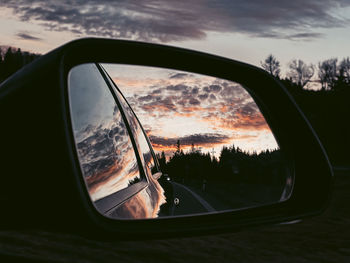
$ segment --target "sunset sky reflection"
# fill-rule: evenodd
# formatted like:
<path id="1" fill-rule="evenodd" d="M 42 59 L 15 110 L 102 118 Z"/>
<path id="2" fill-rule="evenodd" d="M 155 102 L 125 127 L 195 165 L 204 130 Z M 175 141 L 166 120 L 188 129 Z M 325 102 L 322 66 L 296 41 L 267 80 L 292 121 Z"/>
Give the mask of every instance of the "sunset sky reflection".
<path id="1" fill-rule="evenodd" d="M 223 146 L 233 144 L 248 152 L 260 152 L 267 149 L 276 149 L 278 146 L 269 128 L 255 103 L 249 94 L 239 84 L 216 78 L 197 74 L 158 68 L 138 66 L 110 64 L 104 64 L 103 66 L 126 97 L 140 120 L 152 142 L 154 149 L 159 152 L 164 151 L 169 157 L 176 149 L 176 143 L 179 139 L 184 152 L 189 150 L 193 143 L 197 150 L 214 153 L 217 158 Z"/>

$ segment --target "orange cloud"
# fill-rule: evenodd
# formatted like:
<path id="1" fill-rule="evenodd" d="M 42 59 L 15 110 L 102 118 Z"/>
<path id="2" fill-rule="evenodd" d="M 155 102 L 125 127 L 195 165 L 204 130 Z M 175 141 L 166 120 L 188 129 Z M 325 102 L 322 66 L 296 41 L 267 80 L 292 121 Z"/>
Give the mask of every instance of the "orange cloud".
<path id="1" fill-rule="evenodd" d="M 261 113 L 255 113 L 251 115 L 244 115 L 239 112 L 235 114 L 237 118 L 232 122 L 226 121 L 224 121 L 222 127 L 225 128 L 241 129 L 248 130 L 270 130 L 269 126 L 267 124 L 265 119 Z"/>
<path id="2" fill-rule="evenodd" d="M 173 104 L 171 105 L 143 105 L 142 108 L 146 111 L 151 111 L 155 112 L 156 111 L 165 112 L 169 111 L 169 108 L 176 107 Z"/>
<path id="3" fill-rule="evenodd" d="M 176 145 L 178 140 L 180 141 L 180 145 L 182 150 L 186 151 L 192 148 L 192 144 L 196 147 L 205 148 L 209 149 L 226 144 L 230 144 L 232 140 L 231 137 L 223 134 L 215 133 L 204 133 L 202 134 L 196 134 L 175 138 L 170 138 L 154 136 L 150 136 L 152 145 L 155 151 L 160 152 L 164 151 L 167 157 L 169 156 L 177 150 L 177 146 Z"/>
<path id="4" fill-rule="evenodd" d="M 206 109 L 201 107 L 195 106 L 190 106 L 188 107 L 184 107 L 183 106 L 182 111 L 186 112 L 190 112 L 203 111 Z"/>
<path id="5" fill-rule="evenodd" d="M 217 114 L 210 114 L 207 116 L 202 118 L 202 122 L 203 121 L 208 123 L 215 128 L 222 128 L 226 130 L 253 130 L 251 131 L 258 130 L 270 130 L 270 129 L 265 119 L 261 113 L 256 113 L 249 115 L 245 115 L 237 111 L 232 118 L 232 116 L 228 117 Z"/>
<path id="6" fill-rule="evenodd" d="M 196 114 L 188 112 L 187 113 L 179 112 L 175 112 L 174 115 L 180 117 L 191 117 L 196 116 Z"/>
<path id="7" fill-rule="evenodd" d="M 236 103 L 235 102 L 227 103 L 225 101 L 225 104 L 220 106 L 219 107 L 218 111 L 220 111 L 222 113 L 226 113 L 231 112 Z M 216 107 L 215 110 L 217 110 Z"/>

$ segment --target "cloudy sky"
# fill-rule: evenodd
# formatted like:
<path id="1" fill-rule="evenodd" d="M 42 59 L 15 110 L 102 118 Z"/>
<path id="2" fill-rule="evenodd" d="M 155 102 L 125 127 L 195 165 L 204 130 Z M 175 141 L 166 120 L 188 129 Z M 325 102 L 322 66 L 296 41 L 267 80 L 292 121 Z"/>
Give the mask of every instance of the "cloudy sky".
<path id="1" fill-rule="evenodd" d="M 223 146 L 235 145 L 246 151 L 253 152 L 279 148 L 265 120 L 257 106 L 251 97 L 243 87 L 237 83 L 202 75 L 172 70 L 140 66 L 105 64 L 103 66 L 126 97 L 142 123 L 152 142 L 154 149 L 158 152 L 164 151 L 168 157 L 176 150 L 176 142 L 180 139 L 181 147 L 185 152 L 191 149 L 192 144 L 203 152 L 209 152 L 218 157 Z"/>
<path id="2" fill-rule="evenodd" d="M 309 63 L 316 63 L 321 60 L 332 57 L 343 57 L 349 55 L 347 48 L 350 42 L 350 1 L 346 0 L 252 0 L 248 1 L 238 0 L 190 0 L 182 1 L 162 0 L 122 0 L 118 1 L 102 0 L 98 1 L 82 0 L 63 0 L 59 1 L 49 0 L 0 0 L 0 45 L 8 45 L 20 47 L 27 50 L 43 53 L 68 41 L 80 37 L 91 36 L 123 38 L 162 43 L 206 51 L 258 65 L 269 53 L 273 53 L 281 62 L 284 67 L 290 59 L 300 58 Z"/>
<path id="3" fill-rule="evenodd" d="M 307 63 L 317 63 L 322 60 L 334 57 L 342 58 L 350 55 L 348 49 L 350 42 L 350 0 L 249 0 L 188 0 L 184 1 L 162 0 L 135 0 L 121 1 L 102 0 L 98 1 L 82 0 L 0 0 L 0 45 L 19 47 L 32 52 L 44 53 L 66 42 L 77 38 L 89 36 L 130 39 L 179 46 L 216 54 L 257 65 L 271 52 L 282 64 L 282 75 L 286 73 L 287 63 L 293 59 L 302 59 Z M 173 145 L 175 138 L 180 138 L 184 143 L 199 142 L 204 138 L 212 144 L 202 146 L 210 147 L 222 142 L 231 142 L 233 138 L 238 139 L 250 149 L 249 140 L 259 140 L 266 136 L 264 143 L 257 144 L 261 149 L 266 141 L 266 147 L 274 147 L 270 135 L 266 135 L 267 129 L 253 104 L 246 99 L 247 94 L 234 90 L 232 85 L 218 80 L 192 76 L 185 73 L 159 72 L 151 79 L 130 79 L 126 70 L 124 75 L 112 74 L 118 80 L 121 87 L 127 87 L 127 96 L 138 112 L 146 120 L 150 112 L 163 122 L 163 126 L 151 125 L 151 119 L 144 125 L 152 132 L 153 140 L 158 143 L 158 148 Z M 177 114 L 173 123 L 166 122 L 169 113 Z M 197 123 L 191 127 L 181 128 L 180 123 L 191 123 Z M 141 78 L 146 69 L 138 73 Z M 238 121 L 237 116 L 246 121 Z M 216 118 L 216 127 L 212 124 Z M 226 99 L 231 98 L 231 105 Z M 229 91 L 230 96 L 224 96 Z M 236 96 L 234 102 L 232 93 Z"/>

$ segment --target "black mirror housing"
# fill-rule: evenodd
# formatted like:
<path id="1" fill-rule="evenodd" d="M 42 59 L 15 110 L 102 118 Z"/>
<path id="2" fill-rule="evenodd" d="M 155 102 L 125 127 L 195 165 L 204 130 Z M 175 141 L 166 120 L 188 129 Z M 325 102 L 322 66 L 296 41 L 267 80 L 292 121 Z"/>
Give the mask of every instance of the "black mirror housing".
<path id="1" fill-rule="evenodd" d="M 249 226 L 289 221 L 320 213 L 326 208 L 332 187 L 333 175 L 328 158 L 315 132 L 293 99 L 279 81 L 261 69 L 241 62 L 190 50 L 160 45 L 129 41 L 90 38 L 73 41 L 43 56 L 21 70 L 0 85 L 0 107 L 2 126 L 0 130 L 1 145 L 0 149 L 1 179 L 4 191 L 0 192 L 0 198 L 3 208 L 2 228 L 35 228 L 42 227 L 56 231 L 69 231 L 100 238 L 110 238 L 165 237 L 239 230 Z M 83 181 L 76 153 L 70 118 L 67 89 L 67 80 L 70 69 L 82 63 L 115 63 L 169 68 L 212 76 L 241 83 L 254 98 L 271 128 L 281 148 L 294 168 L 295 182 L 291 198 L 280 203 L 209 215 L 129 221 L 125 220 L 113 220 L 98 213 L 90 200 Z"/>

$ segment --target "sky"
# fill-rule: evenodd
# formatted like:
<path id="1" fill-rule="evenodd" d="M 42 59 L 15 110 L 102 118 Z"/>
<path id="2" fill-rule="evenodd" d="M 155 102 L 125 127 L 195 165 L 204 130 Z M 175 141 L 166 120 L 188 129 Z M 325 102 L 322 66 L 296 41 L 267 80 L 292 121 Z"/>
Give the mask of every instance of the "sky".
<path id="1" fill-rule="evenodd" d="M 283 67 L 287 69 L 287 64 L 290 60 L 299 58 L 308 63 L 316 63 L 321 60 L 333 57 L 341 58 L 349 55 L 347 48 L 350 42 L 350 1 L 346 0 L 278 0 L 252 0 L 248 1 L 228 0 L 190 0 L 182 1 L 162 0 L 139 0 L 117 1 L 103 0 L 99 1 L 67 0 L 58 1 L 50 0 L 0 0 L 0 32 L 1 36 L 0 45 L 9 45 L 19 47 L 25 50 L 44 53 L 64 43 L 77 38 L 91 36 L 120 38 L 162 43 L 194 49 L 216 54 L 258 65 L 268 54 L 272 53 L 280 60 Z"/>
<path id="2" fill-rule="evenodd" d="M 219 158 L 222 147 L 234 145 L 247 152 L 260 152 L 267 149 L 271 150 L 279 148 L 264 118 L 255 102 L 245 89 L 238 83 L 203 75 L 174 70 L 151 67 L 129 65 L 103 64 L 105 69 L 122 92 L 139 118 L 151 141 L 156 152 L 164 151 L 169 158 L 176 150 L 177 141 L 180 141 L 181 149 L 186 152 L 192 150 L 192 143 L 195 149 Z"/>
<path id="3" fill-rule="evenodd" d="M 259 66 L 268 55 L 273 54 L 282 64 L 282 77 L 286 75 L 289 62 L 293 59 L 301 59 L 308 63 L 316 64 L 320 61 L 334 57 L 340 59 L 349 56 L 350 33 L 350 0 L 252 0 L 248 1 L 228 0 L 188 0 L 184 1 L 162 0 L 139 0 L 117 1 L 103 0 L 99 1 L 67 0 L 56 1 L 52 0 L 0 0 L 0 45 L 18 47 L 24 50 L 43 54 L 73 39 L 84 37 L 99 37 L 129 39 L 178 46 L 219 55 Z M 224 100 L 219 96 L 226 86 L 218 80 L 209 80 L 204 77 L 185 76 L 176 80 L 170 77 L 178 73 L 158 72 L 154 76 L 155 83 L 147 85 L 147 89 L 140 90 L 134 77 L 132 84 L 129 76 L 129 88 L 124 91 L 137 112 L 148 122 L 144 124 L 150 131 L 154 121 L 145 117 L 149 113 L 159 114 L 159 118 L 164 120 L 164 126 L 153 125 L 153 140 L 160 142 L 167 136 L 168 144 L 181 137 L 183 141 L 200 140 L 190 136 L 199 135 L 214 143 L 207 147 L 216 146 L 219 140 L 230 142 L 240 131 L 242 148 L 251 149 L 248 139 L 242 145 L 243 135 L 248 136 L 255 132 L 255 139 L 263 137 L 266 129 L 238 129 L 228 135 L 228 124 L 222 125 L 220 131 L 214 129 L 206 117 L 212 109 L 217 116 L 219 121 L 230 114 L 237 117 L 240 109 L 253 104 L 237 104 L 228 112 L 219 114 L 219 105 L 223 106 Z M 192 127 L 179 128 L 180 121 L 170 124 L 162 114 L 168 112 L 182 114 L 182 122 L 197 124 Z M 216 96 L 216 100 L 205 99 L 205 87 L 220 86 L 220 91 L 210 90 L 208 96 Z M 120 86 L 124 88 L 128 75 L 126 69 L 123 75 L 111 75 L 120 81 Z M 271 136 L 266 134 L 266 147 L 273 148 L 275 144 L 271 140 Z M 159 90 L 157 103 L 152 93 L 155 89 Z M 197 87 L 199 92 L 195 94 L 186 93 Z M 262 149 L 264 143 L 256 143 L 257 150 Z M 141 78 L 147 70 L 143 68 L 138 74 Z M 175 105 L 172 109 L 160 108 L 164 106 Z M 192 112 L 186 112 L 191 104 L 194 108 Z M 186 101 L 181 103 L 180 91 Z M 199 83 L 190 83 L 194 78 Z M 247 96 L 240 92 L 241 99 Z M 182 86 L 183 90 L 175 90 Z"/>

